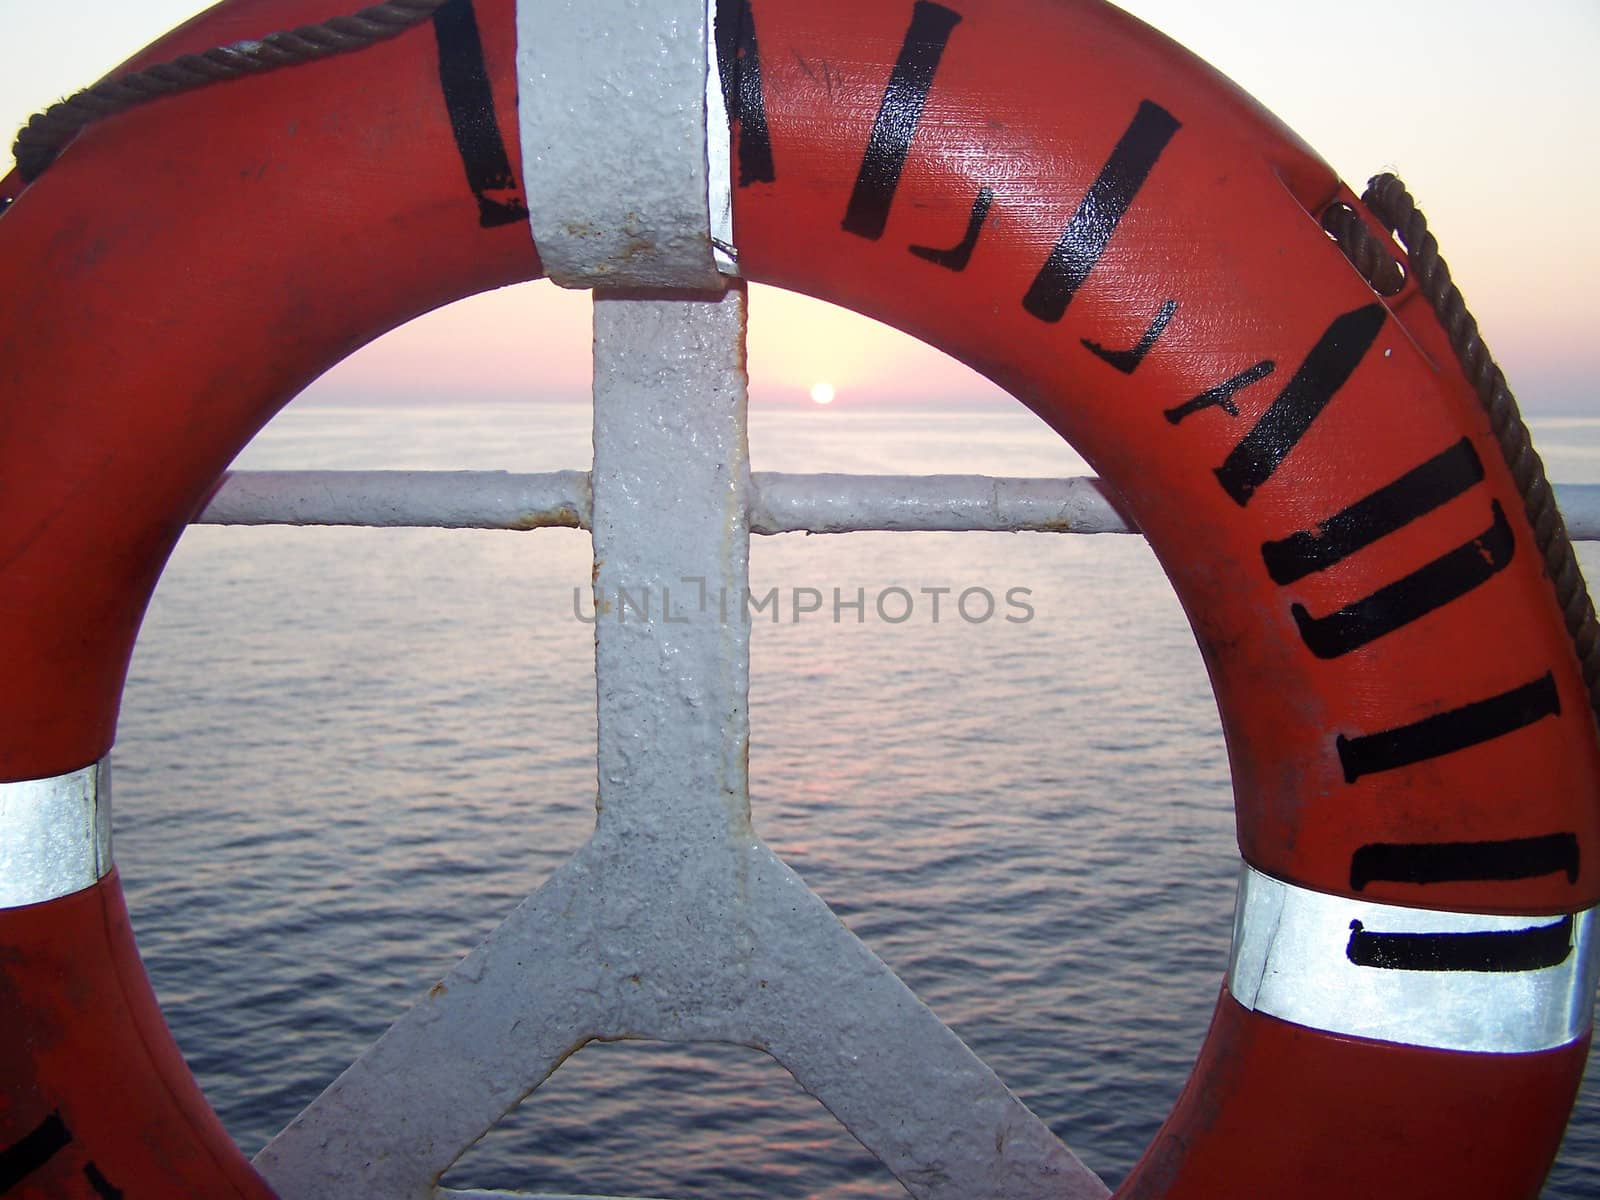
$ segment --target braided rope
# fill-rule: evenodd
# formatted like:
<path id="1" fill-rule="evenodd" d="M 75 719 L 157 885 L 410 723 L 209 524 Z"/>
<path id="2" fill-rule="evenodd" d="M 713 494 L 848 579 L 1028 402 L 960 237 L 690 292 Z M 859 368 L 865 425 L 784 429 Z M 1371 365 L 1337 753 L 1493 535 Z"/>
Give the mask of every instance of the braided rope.
<path id="1" fill-rule="evenodd" d="M 432 16 L 448 0 L 387 0 L 349 15 L 337 16 L 320 23 L 221 46 L 96 83 L 31 118 L 14 140 L 13 153 L 23 180 L 29 183 L 46 170 L 72 138 L 88 125 L 160 97 L 178 94 L 218 82 L 348 53 L 394 37 Z"/>
<path id="2" fill-rule="evenodd" d="M 1579 659 L 1592 708 L 1600 719 L 1600 624 L 1543 466 L 1501 368 L 1495 363 L 1422 215 L 1409 191 L 1396 176 L 1386 173 L 1373 177 L 1361 201 L 1406 248 L 1411 271 L 1448 336 L 1460 364 L 1489 415 L 1491 427 L 1516 484 Z M 1394 294 L 1404 282 L 1404 272 L 1351 206 L 1335 203 L 1324 215 L 1322 224 L 1379 294 Z"/>
<path id="3" fill-rule="evenodd" d="M 1399 262 L 1391 256 L 1383 244 L 1353 207 L 1343 202 L 1336 202 L 1323 213 L 1322 222 L 1324 230 L 1332 236 L 1346 256 L 1380 296 L 1393 296 L 1403 289 L 1406 274 Z"/>

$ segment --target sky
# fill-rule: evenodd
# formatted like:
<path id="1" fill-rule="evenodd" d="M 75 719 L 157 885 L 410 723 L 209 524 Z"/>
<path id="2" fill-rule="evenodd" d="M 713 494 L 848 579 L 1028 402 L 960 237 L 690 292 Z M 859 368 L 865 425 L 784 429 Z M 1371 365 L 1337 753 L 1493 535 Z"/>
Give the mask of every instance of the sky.
<path id="1" fill-rule="evenodd" d="M 1600 223 L 1595 217 L 1600 119 L 1600 0 L 1340 0 L 1338 6 L 1271 0 L 1128 0 L 1125 7 L 1220 67 L 1292 126 L 1359 191 L 1369 174 L 1397 170 L 1419 200 L 1491 345 L 1529 414 L 1600 413 L 1600 392 L 1590 383 L 1599 359 L 1588 290 L 1600 272 Z M 586 296 L 539 283 L 465 301 L 394 332 L 331 371 L 310 390 L 320 400 L 435 399 L 466 381 L 504 393 L 506 379 L 521 381 L 531 396 L 581 397 L 588 388 L 589 303 Z M 750 353 L 753 398 L 757 403 L 808 404 L 813 383 L 833 383 L 839 408 L 921 402 L 940 405 L 1005 402 L 1000 390 L 948 358 L 892 330 L 818 302 L 759 287 L 752 291 Z M 207 6 L 187 0 L 0 0 L 0 126 L 14 130 L 36 109 L 98 77 L 161 32 Z M 528 328 L 541 330 L 533 361 L 528 352 Z M 1380 57 L 1387 80 L 1359 62 Z"/>

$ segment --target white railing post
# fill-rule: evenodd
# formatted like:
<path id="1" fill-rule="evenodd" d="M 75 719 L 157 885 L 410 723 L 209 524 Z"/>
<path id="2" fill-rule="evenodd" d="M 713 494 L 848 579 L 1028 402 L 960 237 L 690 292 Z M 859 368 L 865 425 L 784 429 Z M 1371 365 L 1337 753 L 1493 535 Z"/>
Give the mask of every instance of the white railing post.
<path id="1" fill-rule="evenodd" d="M 750 483 L 744 366 L 745 295 L 737 285 L 715 300 L 595 296 L 593 524 L 598 704 L 599 836 L 716 840 L 749 839 L 748 742 L 749 625 L 742 618 L 748 559 L 747 497 Z"/>
<path id="2" fill-rule="evenodd" d="M 747 783 L 749 626 L 745 612 L 751 486 L 745 434 L 744 295 L 737 287 L 723 296 L 608 296 L 596 301 L 595 459 L 592 477 L 599 739 L 597 826 L 592 839 L 261 1152 L 256 1162 L 284 1200 L 445 1200 L 437 1182 L 458 1156 L 586 1042 L 597 1038 L 732 1042 L 765 1050 L 827 1107 L 920 1200 L 1100 1200 L 1108 1190 L 751 831 Z"/>

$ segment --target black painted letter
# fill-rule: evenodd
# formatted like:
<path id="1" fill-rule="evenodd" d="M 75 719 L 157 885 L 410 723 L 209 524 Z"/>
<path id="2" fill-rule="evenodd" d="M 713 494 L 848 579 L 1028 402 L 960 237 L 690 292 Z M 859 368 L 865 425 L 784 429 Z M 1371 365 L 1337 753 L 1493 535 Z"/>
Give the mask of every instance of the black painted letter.
<path id="1" fill-rule="evenodd" d="M 1411 724 L 1356 737 L 1337 736 L 1336 744 L 1346 781 L 1353 783 L 1364 775 L 1395 769 L 1471 747 L 1519 730 L 1545 717 L 1560 715 L 1560 701 L 1552 673 L 1500 694 L 1428 717 Z"/>
<path id="2" fill-rule="evenodd" d="M 1512 973 L 1544 969 L 1564 963 L 1572 952 L 1573 917 L 1565 916 L 1550 925 L 1503 931 L 1459 933 L 1367 933 L 1360 921 L 1353 921 L 1345 955 L 1354 965 L 1379 969 L 1446 972 Z"/>
<path id="3" fill-rule="evenodd" d="M 1267 482 L 1303 437 L 1334 395 L 1342 388 L 1375 341 L 1386 319 L 1386 309 L 1378 302 L 1344 314 L 1334 320 L 1281 393 L 1215 472 L 1221 485 L 1242 508 L 1261 485 Z"/>
<path id="4" fill-rule="evenodd" d="M 1162 335 L 1178 307 L 1177 299 L 1167 299 L 1135 346 L 1126 350 L 1110 350 L 1098 342 L 1086 338 L 1081 340 L 1084 347 L 1123 374 L 1132 375 Z"/>
<path id="5" fill-rule="evenodd" d="M 962 18 L 958 13 L 929 0 L 918 0 L 898 58 L 888 81 L 842 225 L 845 231 L 873 240 L 882 236 L 906 160 L 936 71 L 952 31 Z"/>
<path id="6" fill-rule="evenodd" d="M 1187 417 L 1210 407 L 1220 407 L 1231 417 L 1238 417 L 1239 411 L 1232 398 L 1240 391 L 1266 378 L 1274 372 L 1276 365 L 1273 360 L 1262 360 L 1218 385 L 1173 408 L 1164 411 L 1164 415 L 1170 424 L 1177 425 Z"/>
<path id="7" fill-rule="evenodd" d="M 739 169 L 738 186 L 744 187 L 756 182 L 775 182 L 775 170 L 769 130 L 764 105 L 761 64 L 754 17 L 749 0 L 718 0 L 715 18 L 715 39 L 724 103 L 730 122 L 738 125 L 737 160 Z"/>
<path id="8" fill-rule="evenodd" d="M 1306 645 L 1320 658 L 1339 657 L 1413 622 L 1475 589 L 1510 564 L 1515 546 L 1514 534 L 1498 501 L 1492 501 L 1493 524 L 1479 536 L 1369 596 L 1325 617 L 1315 618 L 1299 603 L 1290 609 Z"/>
<path id="9" fill-rule="evenodd" d="M 467 182 L 477 201 L 481 227 L 490 228 L 520 222 L 529 216 L 519 180 L 514 177 L 497 119 L 477 21 L 471 0 L 449 0 L 433 14 L 433 22 L 438 48 L 439 77 L 456 144 L 464 166 Z"/>
<path id="10" fill-rule="evenodd" d="M 0 1195 L 9 1191 L 30 1174 L 42 1167 L 73 1140 L 70 1132 L 58 1113 L 52 1113 L 24 1137 L 0 1152 Z"/>
<path id="11" fill-rule="evenodd" d="M 1282 586 L 1334 564 L 1444 505 L 1483 479 L 1483 467 L 1468 438 L 1318 524 L 1315 532 L 1298 532 L 1285 539 L 1263 544 L 1262 553 L 1271 579 Z"/>
<path id="12" fill-rule="evenodd" d="M 100 1200 L 123 1200 L 124 1194 L 122 1190 L 114 1186 L 104 1175 L 93 1162 L 86 1164 L 83 1171 L 85 1178 Z"/>
<path id="13" fill-rule="evenodd" d="M 1023 307 L 1031 315 L 1046 322 L 1059 322 L 1077 291 L 1098 262 L 1122 218 L 1181 123 L 1163 107 L 1145 99 L 1081 203 L 1024 298 Z"/>
<path id="14" fill-rule="evenodd" d="M 1576 835 L 1571 832 L 1496 841 L 1432 843 L 1374 843 L 1359 847 L 1352 859 L 1350 883 L 1358 892 L 1374 881 L 1396 882 L 1423 885 L 1458 882 L 1511 881 L 1562 873 L 1575 884 L 1580 870 L 1580 848 Z"/>
<path id="15" fill-rule="evenodd" d="M 944 249 L 912 244 L 909 251 L 914 255 L 935 264 L 959 273 L 966 268 L 976 247 L 995 195 L 990 187 L 982 187 L 970 211 L 968 225 L 962 241 L 955 246 Z"/>

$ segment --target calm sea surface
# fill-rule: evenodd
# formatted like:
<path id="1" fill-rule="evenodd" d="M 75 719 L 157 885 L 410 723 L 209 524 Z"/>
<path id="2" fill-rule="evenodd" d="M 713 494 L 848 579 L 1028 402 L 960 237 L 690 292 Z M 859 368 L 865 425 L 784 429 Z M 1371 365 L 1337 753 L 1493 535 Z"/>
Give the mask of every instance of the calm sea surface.
<path id="1" fill-rule="evenodd" d="M 116 847 L 144 957 L 180 1045 L 233 1136 L 252 1154 L 588 836 L 595 794 L 592 629 L 573 618 L 573 588 L 587 589 L 591 562 L 587 534 L 195 528 L 187 534 L 162 580 L 132 667 L 117 751 Z M 921 608 L 906 623 L 832 623 L 830 613 L 755 628 L 751 768 L 756 831 L 1111 1185 L 1122 1179 L 1176 1098 L 1203 1034 L 1227 960 L 1236 858 L 1224 747 L 1202 663 L 1169 585 L 1140 538 L 1020 534 L 861 535 L 756 539 L 753 586 L 815 589 L 1030 588 L 1033 621 L 975 625 Z M 589 1045 L 446 1176 L 454 1186 L 748 1200 L 904 1196 L 897 1183 L 770 1059 L 741 1048 Z M 571 406 L 373 409 L 293 405 L 243 456 L 240 467 L 562 469 L 588 465 L 588 409 Z M 751 438 L 756 469 L 1082 474 L 1074 454 L 1022 409 L 986 413 L 756 410 Z M 1590 1079 L 1546 1195 L 1571 1200 L 1600 1194 L 1600 1080 Z M 1600 420 L 1542 422 L 1542 442 L 1555 479 L 1600 483 Z M 1582 551 L 1588 577 L 1600 579 L 1600 553 Z"/>

